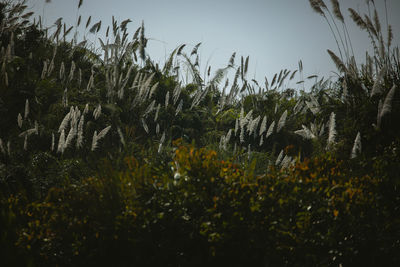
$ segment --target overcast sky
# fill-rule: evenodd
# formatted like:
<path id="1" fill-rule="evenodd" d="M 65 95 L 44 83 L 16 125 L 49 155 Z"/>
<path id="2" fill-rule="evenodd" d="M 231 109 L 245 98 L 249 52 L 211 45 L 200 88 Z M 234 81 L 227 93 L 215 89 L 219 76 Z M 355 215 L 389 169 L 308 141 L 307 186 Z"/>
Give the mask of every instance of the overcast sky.
<path id="1" fill-rule="evenodd" d="M 79 0 L 53 0 L 45 5 L 46 0 L 28 0 L 28 5 L 39 15 L 43 16 L 47 26 L 52 24 L 61 16 L 68 25 L 75 25 L 78 13 L 81 17 L 84 25 L 88 17 L 92 16 L 92 24 L 102 19 L 102 29 L 111 24 L 112 15 L 120 22 L 128 18 L 133 21 L 127 26 L 132 35 L 144 20 L 146 35 L 149 39 L 147 51 L 153 60 L 162 66 L 166 56 L 180 44 L 186 44 L 188 54 L 196 43 L 203 42 L 199 50 L 202 57 L 202 67 L 208 60 L 213 70 L 226 66 L 233 52 L 237 52 L 237 56 L 250 56 L 249 77 L 263 83 L 265 75 L 270 81 L 274 74 L 282 69 L 296 70 L 300 59 L 303 63 L 305 76 L 315 74 L 327 77 L 336 75 L 331 72 L 336 70 L 326 51 L 330 49 L 337 53 L 337 46 L 328 25 L 322 17 L 312 11 L 307 0 L 158 0 L 83 0 L 83 5 L 77 10 Z M 359 30 L 349 18 L 347 9 L 351 7 L 360 13 L 367 13 L 365 0 L 340 0 L 342 13 L 345 17 L 358 62 L 363 62 L 365 51 L 371 46 L 367 34 Z M 399 46 L 400 34 L 400 0 L 387 0 L 389 24 L 393 25 L 394 45 Z M 384 0 L 375 0 L 380 16 L 382 25 L 386 30 Z M 325 0 L 326 5 L 330 6 L 330 1 Z"/>

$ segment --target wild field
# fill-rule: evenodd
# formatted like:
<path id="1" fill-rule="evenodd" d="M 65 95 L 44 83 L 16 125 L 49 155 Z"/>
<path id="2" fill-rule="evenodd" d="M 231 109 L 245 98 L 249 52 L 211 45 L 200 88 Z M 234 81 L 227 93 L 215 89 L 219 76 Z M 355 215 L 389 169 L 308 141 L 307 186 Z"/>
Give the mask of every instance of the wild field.
<path id="1" fill-rule="evenodd" d="M 400 55 L 398 46 L 392 46 L 393 28 L 381 23 L 373 1 L 366 1 L 372 12 L 360 15 L 353 8 L 342 12 L 338 0 L 332 0 L 328 6 L 321 0 L 310 0 L 310 7 L 326 22 L 336 41 L 336 46 L 327 51 L 337 67 L 338 79 L 332 80 L 311 76 L 317 82 L 305 90 L 286 88 L 287 82 L 304 83 L 302 61 L 296 70 L 281 70 L 270 79 L 260 82 L 248 78 L 249 59 L 232 54 L 224 68 L 202 73 L 198 53 L 201 42 L 193 47 L 182 44 L 171 53 L 163 66 L 154 63 L 146 50 L 147 39 L 144 22 L 131 34 L 132 22 L 128 19 L 108 26 L 79 16 L 76 25 L 68 26 L 57 20 L 53 29 L 45 27 L 40 17 L 28 11 L 25 1 L 0 1 L 0 8 L 0 255 L 3 266 L 363 266 L 399 266 L 400 259 Z M 369 36 L 373 53 L 366 54 L 365 61 L 356 63 L 352 43 L 344 19 L 347 14 Z M 106 27 L 106 37 L 95 42 L 77 38 L 79 31 L 96 36 L 102 27 Z M 234 80 L 227 79 L 228 73 L 233 73 Z"/>

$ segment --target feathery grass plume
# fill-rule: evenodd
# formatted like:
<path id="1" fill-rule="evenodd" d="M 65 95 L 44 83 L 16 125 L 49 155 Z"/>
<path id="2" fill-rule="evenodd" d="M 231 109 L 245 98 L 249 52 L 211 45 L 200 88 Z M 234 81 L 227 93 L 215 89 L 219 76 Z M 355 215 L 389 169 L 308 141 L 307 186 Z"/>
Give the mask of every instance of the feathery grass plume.
<path id="1" fill-rule="evenodd" d="M 242 127 L 241 125 L 240 130 L 240 143 L 244 143 L 244 140 L 245 136 L 244 138 L 245 131 L 244 126 Z"/>
<path id="2" fill-rule="evenodd" d="M 325 15 L 322 9 L 321 8 L 321 2 L 324 3 L 321 1 L 313 0 L 309 0 L 310 5 L 314 11 L 315 12 L 320 15 L 322 16 L 326 16 Z"/>
<path id="3" fill-rule="evenodd" d="M 299 135 L 303 137 L 305 139 L 315 139 L 316 137 L 311 130 L 306 127 L 307 126 L 302 125 L 302 127 L 303 129 L 295 131 L 294 133 Z"/>
<path id="4" fill-rule="evenodd" d="M 101 21 L 100 21 L 96 23 L 90 28 L 89 32 L 93 34 L 98 32 L 100 30 L 101 26 Z"/>
<path id="5" fill-rule="evenodd" d="M 224 143 L 223 148 L 224 146 L 224 150 L 227 150 L 227 144 L 229 143 L 232 133 L 232 129 L 229 129 L 229 130 L 226 136 L 225 135 Z"/>
<path id="6" fill-rule="evenodd" d="M 174 88 L 173 93 L 173 97 L 172 95 L 173 100 L 173 104 L 175 105 L 177 101 L 178 100 L 181 93 L 182 88 L 180 88 L 182 87 L 178 85 Z"/>
<path id="7" fill-rule="evenodd" d="M 17 121 L 19 129 L 20 128 L 22 128 L 23 121 L 21 113 L 19 113 L 17 117 Z"/>
<path id="8" fill-rule="evenodd" d="M 375 28 L 378 34 L 379 33 L 381 32 L 381 26 L 378 15 L 376 8 L 374 10 L 374 20 Z"/>
<path id="9" fill-rule="evenodd" d="M 28 135 L 25 135 L 24 140 L 24 146 L 23 147 L 25 151 L 27 151 L 28 139 Z"/>
<path id="10" fill-rule="evenodd" d="M 383 90 L 383 85 L 382 85 L 386 72 L 386 68 L 384 67 L 382 67 L 376 78 L 371 91 L 370 97 L 372 97 L 376 95 L 381 94 Z"/>
<path id="11" fill-rule="evenodd" d="M 161 105 L 160 102 L 157 106 L 155 115 L 154 120 L 154 122 L 156 122 L 158 118 L 159 113 Z"/>
<path id="12" fill-rule="evenodd" d="M 336 116 L 334 112 L 331 112 L 330 116 L 329 125 L 329 131 L 327 145 L 328 148 L 335 143 L 335 138 L 337 133 L 336 130 Z"/>
<path id="13" fill-rule="evenodd" d="M 183 104 L 183 99 L 181 99 L 176 109 L 175 116 L 179 114 L 178 113 L 182 110 Z"/>
<path id="14" fill-rule="evenodd" d="M 383 117 L 391 112 L 392 108 L 392 104 L 396 89 L 397 89 L 397 86 L 394 84 L 388 93 L 384 101 L 380 114 L 380 122 Z"/>
<path id="15" fill-rule="evenodd" d="M 261 119 L 261 117 L 259 116 L 257 117 L 253 120 L 251 121 L 251 125 L 249 131 L 250 132 L 249 134 L 250 136 L 253 132 L 256 137 L 256 132 L 258 128 L 258 125 Z"/>
<path id="16" fill-rule="evenodd" d="M 93 71 L 89 79 L 86 90 L 89 91 L 90 91 L 93 85 L 94 81 L 94 74 Z"/>
<path id="17" fill-rule="evenodd" d="M 147 117 L 147 115 L 153 111 L 155 103 L 155 100 L 153 100 L 146 109 L 143 115 L 143 117 Z"/>
<path id="18" fill-rule="evenodd" d="M 292 159 L 290 156 L 286 155 L 285 155 L 281 162 L 280 161 L 281 170 L 288 168 L 290 166 Z"/>
<path id="19" fill-rule="evenodd" d="M 76 136 L 77 130 L 75 127 L 71 127 L 65 141 L 64 148 L 64 149 L 68 148 L 70 144 L 71 144 L 74 137 Z"/>
<path id="20" fill-rule="evenodd" d="M 157 81 L 151 88 L 150 90 L 149 97 L 150 98 L 151 98 L 157 88 L 159 84 Z"/>
<path id="21" fill-rule="evenodd" d="M 377 120 L 377 127 L 380 128 L 381 122 L 381 114 L 383 106 L 383 102 L 382 99 L 380 99 L 378 105 Z"/>
<path id="22" fill-rule="evenodd" d="M 264 136 L 262 135 L 261 134 L 260 139 L 259 146 L 262 146 L 264 142 Z"/>
<path id="23" fill-rule="evenodd" d="M 24 119 L 28 119 L 27 118 L 29 114 L 29 101 L 30 100 L 26 99 L 25 106 L 24 115 Z"/>
<path id="24" fill-rule="evenodd" d="M 165 108 L 167 108 L 169 103 L 169 91 L 167 91 L 165 98 Z"/>
<path id="25" fill-rule="evenodd" d="M 85 28 L 89 28 L 88 27 L 91 21 L 91 16 L 89 16 L 88 20 L 87 20 Z"/>
<path id="26" fill-rule="evenodd" d="M 160 130 L 160 126 L 157 122 L 156 129 L 156 134 L 158 134 Z"/>
<path id="27" fill-rule="evenodd" d="M 361 152 L 362 147 L 361 142 L 361 137 L 360 132 L 358 132 L 356 137 L 354 143 L 351 154 L 351 156 L 350 158 L 352 159 L 358 156 Z"/>
<path id="28" fill-rule="evenodd" d="M 71 118 L 72 114 L 71 109 L 70 112 L 66 114 L 61 123 L 59 127 L 58 133 L 59 132 L 60 132 L 64 130 L 64 128 L 65 130 Z"/>
<path id="29" fill-rule="evenodd" d="M 277 127 L 277 133 L 285 126 L 287 115 L 287 110 L 285 110 L 285 111 L 281 116 L 278 122 Z"/>
<path id="30" fill-rule="evenodd" d="M 165 140 L 166 134 L 165 136 L 165 131 L 164 131 L 161 137 L 159 144 L 158 153 L 160 153 L 162 149 L 163 144 Z"/>
<path id="31" fill-rule="evenodd" d="M 197 44 L 196 44 L 192 50 L 190 56 L 191 56 L 195 54 L 197 54 L 198 49 L 201 44 L 201 42 Z"/>
<path id="32" fill-rule="evenodd" d="M 267 132 L 266 135 L 266 139 L 273 133 L 275 126 L 275 121 L 273 121 L 269 127 Z"/>
<path id="33" fill-rule="evenodd" d="M 92 138 L 92 142 L 91 151 L 94 151 L 97 147 L 98 146 L 97 141 L 98 141 L 97 136 L 97 130 L 95 130 Z"/>
<path id="34" fill-rule="evenodd" d="M 147 133 L 149 133 L 149 131 L 148 127 L 144 118 L 141 118 L 142 125 L 144 129 L 146 132 Z"/>
<path id="35" fill-rule="evenodd" d="M 97 140 L 99 140 L 105 137 L 111 128 L 111 125 L 108 126 L 101 130 L 97 136 Z"/>
<path id="36" fill-rule="evenodd" d="M 76 66 L 74 60 L 73 62 L 72 60 L 71 65 L 69 76 L 68 78 L 69 82 L 71 82 L 74 76 L 74 74 Z"/>
<path id="37" fill-rule="evenodd" d="M 44 79 L 46 76 L 48 66 L 47 61 L 46 59 L 43 63 L 43 67 L 41 75 L 41 79 Z"/>
<path id="38" fill-rule="evenodd" d="M 266 131 L 267 121 L 267 116 L 264 116 L 260 127 L 259 135 L 262 136 L 265 131 Z"/>
<path id="39" fill-rule="evenodd" d="M 77 132 L 77 136 L 76 147 L 78 148 L 82 147 L 83 143 L 83 131 L 84 119 L 84 115 L 85 114 L 81 115 L 81 117 L 79 121 Z"/>
<path id="40" fill-rule="evenodd" d="M 338 70 L 344 73 L 348 72 L 346 67 L 339 57 L 333 52 L 331 50 L 327 49 L 327 51 L 331 58 L 335 64 Z"/>
<path id="41" fill-rule="evenodd" d="M 102 109 L 101 104 L 100 104 L 94 109 L 93 114 L 93 116 L 96 121 L 99 117 L 100 117 Z"/>
<path id="42" fill-rule="evenodd" d="M 57 151 L 57 153 L 63 153 L 64 151 L 65 135 L 65 131 L 66 130 L 62 129 L 59 139 Z"/>
<path id="43" fill-rule="evenodd" d="M 282 149 L 279 154 L 275 162 L 275 165 L 279 165 L 282 160 L 283 156 L 283 149 Z"/>
<path id="44" fill-rule="evenodd" d="M 237 132 L 239 128 L 239 120 L 240 119 L 236 118 L 235 123 L 235 127 L 234 131 L 235 137 L 237 134 Z"/>
<path id="45" fill-rule="evenodd" d="M 125 139 L 121 130 L 120 127 L 117 127 L 117 131 L 119 135 L 120 139 L 121 142 L 124 147 L 126 146 L 126 144 Z"/>
<path id="46" fill-rule="evenodd" d="M 370 18 L 366 14 L 364 17 L 366 23 L 367 29 L 370 33 L 371 33 L 377 38 L 379 38 L 378 34 Z"/>
<path id="47" fill-rule="evenodd" d="M 390 48 L 392 43 L 393 37 L 392 26 L 390 25 L 388 25 L 387 41 L 387 45 L 388 49 Z"/>
<path id="48" fill-rule="evenodd" d="M 53 132 L 52 134 L 51 149 L 51 151 L 54 151 L 55 145 L 55 136 Z"/>
<path id="49" fill-rule="evenodd" d="M 340 20 L 343 24 L 344 22 L 344 18 L 342 14 L 340 9 L 340 5 L 338 0 L 331 0 L 331 1 L 333 8 L 333 13 L 339 21 Z"/>
<path id="50" fill-rule="evenodd" d="M 59 79 L 62 80 L 63 80 L 65 71 L 65 66 L 63 60 L 60 67 L 59 75 Z"/>
<path id="51" fill-rule="evenodd" d="M 366 23 L 363 19 L 354 9 L 350 8 L 348 8 L 349 13 L 350 11 L 350 16 L 352 19 L 360 29 L 365 30 L 368 28 Z"/>
<path id="52" fill-rule="evenodd" d="M 0 149 L 3 154 L 7 154 L 6 153 L 4 146 L 3 141 L 0 137 Z"/>
<path id="53" fill-rule="evenodd" d="M 85 106 L 83 113 L 83 115 L 87 114 L 89 111 L 89 104 L 88 102 Z"/>

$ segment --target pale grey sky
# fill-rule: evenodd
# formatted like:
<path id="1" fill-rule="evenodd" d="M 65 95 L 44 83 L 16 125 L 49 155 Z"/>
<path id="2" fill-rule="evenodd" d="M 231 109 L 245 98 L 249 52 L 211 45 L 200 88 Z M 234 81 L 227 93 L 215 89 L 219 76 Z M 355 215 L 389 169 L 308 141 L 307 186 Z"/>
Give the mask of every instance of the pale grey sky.
<path id="1" fill-rule="evenodd" d="M 208 58 L 213 70 L 225 66 L 233 52 L 237 52 L 237 56 L 250 56 L 249 76 L 263 83 L 266 75 L 270 81 L 274 74 L 282 69 L 296 70 L 299 60 L 303 60 L 304 76 L 315 74 L 329 78 L 336 70 L 326 50 L 330 49 L 337 53 L 337 47 L 328 25 L 322 17 L 312 11 L 307 0 L 159 0 L 84 0 L 79 12 L 85 25 L 88 16 L 92 16 L 92 24 L 102 19 L 102 29 L 111 24 L 112 15 L 120 22 L 128 18 L 132 20 L 128 27 L 129 31 L 133 34 L 144 19 L 147 38 L 150 38 L 147 51 L 153 60 L 163 65 L 165 57 L 175 48 L 181 44 L 187 44 L 188 53 L 195 44 L 203 42 L 199 50 L 202 57 L 201 66 L 205 67 Z M 47 25 L 52 25 L 57 18 L 62 17 L 68 25 L 75 25 L 78 13 L 77 8 L 79 0 L 53 0 L 46 5 L 44 0 L 28 0 L 28 5 L 39 15 L 43 16 Z M 351 7 L 360 13 L 368 13 L 364 0 L 340 1 L 342 13 L 345 17 L 358 62 L 363 62 L 365 51 L 371 46 L 366 32 L 361 32 L 349 18 L 347 9 Z M 387 0 L 389 24 L 393 25 L 394 43 L 398 47 L 400 42 L 400 0 Z M 386 30 L 384 0 L 375 0 L 380 16 L 382 25 Z M 330 7 L 330 1 L 325 0 L 326 4 Z"/>

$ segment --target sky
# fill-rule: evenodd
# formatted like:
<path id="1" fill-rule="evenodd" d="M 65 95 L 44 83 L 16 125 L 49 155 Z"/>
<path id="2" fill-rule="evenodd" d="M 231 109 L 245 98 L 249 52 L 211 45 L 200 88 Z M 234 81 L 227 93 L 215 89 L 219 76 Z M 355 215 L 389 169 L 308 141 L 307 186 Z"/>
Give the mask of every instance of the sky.
<path id="1" fill-rule="evenodd" d="M 133 34 L 143 21 L 145 25 L 145 35 L 149 39 L 147 51 L 153 61 L 163 66 L 166 57 L 179 45 L 186 44 L 185 52 L 190 53 L 193 46 L 200 42 L 201 67 L 206 68 L 207 62 L 214 70 L 226 66 L 233 52 L 238 53 L 236 58 L 249 56 L 249 69 L 248 78 L 255 79 L 263 84 L 265 76 L 270 81 L 275 73 L 283 69 L 296 70 L 301 59 L 304 69 L 304 76 L 315 75 L 336 78 L 336 69 L 326 50 L 329 49 L 338 54 L 338 50 L 332 33 L 323 17 L 315 13 L 311 8 L 308 0 L 150 0 L 84 0 L 81 9 L 77 9 L 79 0 L 52 0 L 49 4 L 44 0 L 28 0 L 27 3 L 31 10 L 44 18 L 45 24 L 50 26 L 60 17 L 70 26 L 75 25 L 78 15 L 82 16 L 82 24 L 86 24 L 87 17 L 92 16 L 92 25 L 101 19 L 103 31 L 110 24 L 112 15 L 120 22 L 126 19 L 132 20 L 127 29 Z M 340 2 L 354 50 L 355 56 L 358 63 L 364 62 L 365 52 L 371 48 L 367 33 L 360 30 L 349 17 L 348 7 L 350 7 L 362 14 L 367 13 L 366 0 L 347 0 Z M 387 0 L 389 24 L 393 27 L 394 38 L 393 45 L 400 46 L 400 15 L 400 0 Z M 375 0 L 383 28 L 386 29 L 384 0 Z M 325 0 L 326 5 L 330 6 L 330 1 Z"/>

